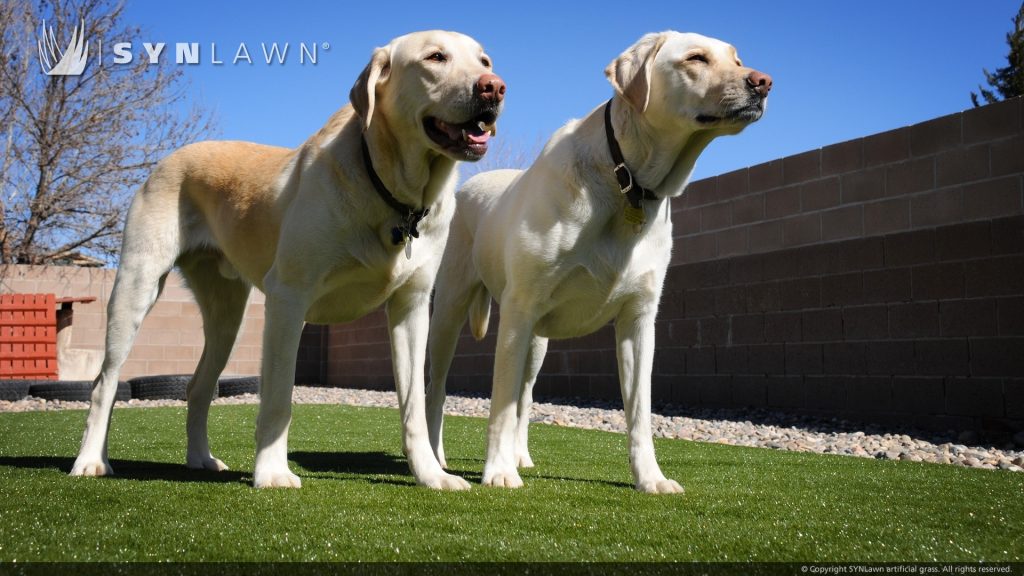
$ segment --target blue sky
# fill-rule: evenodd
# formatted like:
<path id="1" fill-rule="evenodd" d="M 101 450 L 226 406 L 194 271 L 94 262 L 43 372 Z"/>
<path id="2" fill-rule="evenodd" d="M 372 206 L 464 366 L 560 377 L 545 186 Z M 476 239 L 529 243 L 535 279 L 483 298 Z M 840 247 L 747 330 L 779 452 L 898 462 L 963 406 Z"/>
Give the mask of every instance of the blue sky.
<path id="1" fill-rule="evenodd" d="M 506 148 L 532 153 L 566 120 L 583 115 L 612 93 L 602 71 L 608 62 L 646 32 L 670 29 L 703 33 L 735 44 L 745 64 L 773 75 L 774 86 L 765 118 L 738 136 L 717 140 L 701 158 L 694 177 L 706 177 L 845 140 L 900 127 L 971 107 L 969 95 L 983 79 L 981 69 L 1005 66 L 1006 36 L 1020 0 L 906 1 L 764 0 L 569 2 L 523 0 L 487 3 L 378 1 L 250 2 L 133 2 L 128 3 L 125 23 L 143 28 L 135 50 L 145 41 L 173 42 L 217 43 L 222 66 L 210 65 L 206 51 L 200 64 L 187 69 L 191 97 L 216 110 L 221 138 L 295 147 L 318 129 L 330 114 L 347 102 L 349 89 L 374 47 L 409 31 L 438 28 L 465 32 L 482 42 L 509 88 L 498 137 Z M 300 65 L 292 52 L 285 66 L 262 64 L 259 43 L 330 44 L 316 66 Z M 256 63 L 230 65 L 230 56 L 245 41 Z"/>

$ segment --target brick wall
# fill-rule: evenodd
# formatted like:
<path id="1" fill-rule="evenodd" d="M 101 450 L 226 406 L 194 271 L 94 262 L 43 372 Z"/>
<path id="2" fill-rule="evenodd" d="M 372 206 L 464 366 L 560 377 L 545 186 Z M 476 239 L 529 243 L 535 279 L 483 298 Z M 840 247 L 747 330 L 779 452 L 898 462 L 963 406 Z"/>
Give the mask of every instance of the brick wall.
<path id="1" fill-rule="evenodd" d="M 203 350 L 202 320 L 192 295 L 177 272 L 172 272 L 168 277 L 163 293 L 143 323 L 134 347 L 121 372 L 122 380 L 145 375 L 193 373 Z M 0 267 L 0 292 L 54 293 L 59 297 L 96 296 L 97 302 L 87 304 L 74 304 L 71 344 L 73 348 L 102 350 L 104 346 L 107 304 L 116 272 L 109 269 L 10 265 Z M 254 290 L 250 298 L 244 322 L 225 374 L 249 375 L 258 374 L 262 347 L 263 311 L 263 295 Z"/>
<path id="2" fill-rule="evenodd" d="M 1017 99 L 826 147 L 692 183 L 674 207 L 675 246 L 657 325 L 658 343 L 654 372 L 654 402 L 723 407 L 755 406 L 937 427 L 1021 427 L 1024 422 L 1024 99 Z M 588 337 L 552 342 L 536 389 L 539 396 L 619 397 L 612 330 L 608 327 Z M 387 332 L 382 312 L 358 322 L 329 329 L 327 383 L 348 386 L 392 388 Z M 495 316 L 489 336 L 480 344 L 463 334 L 448 387 L 488 393 L 493 363 Z"/>

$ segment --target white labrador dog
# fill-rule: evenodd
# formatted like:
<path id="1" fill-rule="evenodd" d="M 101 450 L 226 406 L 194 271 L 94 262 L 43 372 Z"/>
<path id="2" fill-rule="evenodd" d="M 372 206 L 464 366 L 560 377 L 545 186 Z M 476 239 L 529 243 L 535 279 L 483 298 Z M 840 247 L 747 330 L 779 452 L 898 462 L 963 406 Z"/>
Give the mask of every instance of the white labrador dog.
<path id="1" fill-rule="evenodd" d="M 423 375 L 428 325 L 428 304 L 453 213 L 457 161 L 483 157 L 506 90 L 480 45 L 470 37 L 452 32 L 430 31 L 404 35 L 377 49 L 350 92 L 351 104 L 334 114 L 320 131 L 294 150 L 241 142 L 203 142 L 181 148 L 159 164 L 135 197 L 127 217 L 120 266 L 110 300 L 105 361 L 95 384 L 84 437 L 72 475 L 95 476 L 113 473 L 107 457 L 107 435 L 118 375 L 144 316 L 158 297 L 167 273 L 177 265 L 195 294 L 204 319 L 205 349 L 188 389 L 187 467 L 223 470 L 227 467 L 210 453 L 207 432 L 208 411 L 217 381 L 232 349 L 252 285 L 267 294 L 254 478 L 255 487 L 300 487 L 300 479 L 288 469 L 287 441 L 297 348 L 304 321 L 320 323 L 349 322 L 385 305 L 389 322 L 395 378 L 403 427 L 403 447 L 416 482 L 437 489 L 468 489 L 466 481 L 443 471 L 429 444 L 425 419 Z"/>
<path id="2" fill-rule="evenodd" d="M 733 46 L 704 36 L 669 31 L 644 36 L 609 65 L 605 71 L 615 90 L 613 98 L 581 120 L 571 121 L 554 134 L 534 164 L 526 171 L 502 170 L 483 173 L 469 180 L 457 195 L 456 213 L 437 284 L 430 338 L 431 377 L 427 404 L 432 444 L 443 467 L 442 418 L 446 378 L 459 334 L 468 314 L 474 337 L 484 337 L 492 297 L 500 303 L 501 315 L 498 331 L 487 452 L 482 481 L 489 486 L 521 487 L 517 466 L 533 466 L 526 445 L 533 386 L 550 338 L 570 338 L 591 333 L 614 320 L 621 387 L 630 444 L 630 460 L 637 490 L 655 493 L 682 492 L 680 484 L 665 477 L 656 462 L 650 423 L 650 383 L 654 350 L 655 318 L 672 247 L 671 198 L 681 195 L 699 155 L 716 136 L 735 134 L 763 115 L 772 78 L 742 65 Z"/>

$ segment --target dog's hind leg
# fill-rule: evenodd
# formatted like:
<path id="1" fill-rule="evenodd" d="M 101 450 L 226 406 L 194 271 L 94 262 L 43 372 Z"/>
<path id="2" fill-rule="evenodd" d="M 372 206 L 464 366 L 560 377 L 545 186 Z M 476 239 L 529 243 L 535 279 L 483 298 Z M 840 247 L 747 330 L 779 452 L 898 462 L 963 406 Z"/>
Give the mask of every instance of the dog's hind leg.
<path id="1" fill-rule="evenodd" d="M 524 380 L 520 395 L 517 411 L 516 440 L 516 452 L 517 466 L 521 468 L 532 468 L 534 464 L 528 450 L 528 429 L 530 421 L 530 414 L 533 400 L 532 391 L 546 354 L 548 339 L 535 335 L 531 342 L 524 375 Z"/>
<path id="2" fill-rule="evenodd" d="M 90 409 L 80 450 L 71 471 L 73 476 L 100 476 L 113 474 L 107 454 L 107 439 L 120 369 L 127 357 L 144 318 L 161 293 L 167 275 L 175 263 L 179 250 L 179 232 L 176 211 L 167 212 L 166 205 L 158 206 L 164 199 L 144 197 L 145 191 L 136 197 L 129 212 L 125 229 L 120 263 L 108 305 L 108 313 L 105 352 L 101 371 L 94 383 L 91 395 Z M 170 213 L 170 218 L 152 218 L 151 214 Z"/>
<path id="3" fill-rule="evenodd" d="M 432 315 L 430 321 L 428 349 L 430 361 L 430 378 L 426 393 L 426 415 L 431 446 L 442 469 L 447 467 L 443 444 L 443 412 L 446 396 L 446 380 L 462 328 L 466 321 L 470 306 L 490 306 L 490 295 L 478 278 L 471 260 L 471 240 L 465 232 L 456 230 L 460 223 L 454 222 L 446 253 L 436 283 Z"/>
<path id="4" fill-rule="evenodd" d="M 251 286 L 237 278 L 228 278 L 221 274 L 222 257 L 212 253 L 200 253 L 193 257 L 185 257 L 179 262 L 180 270 L 194 294 L 202 315 L 205 342 L 204 349 L 196 370 L 187 387 L 188 412 L 187 417 L 187 431 L 188 445 L 185 464 L 190 468 L 222 471 L 228 468 L 223 462 L 213 456 L 209 447 L 207 424 L 210 404 L 216 392 L 218 379 L 230 355 L 243 318 Z"/>

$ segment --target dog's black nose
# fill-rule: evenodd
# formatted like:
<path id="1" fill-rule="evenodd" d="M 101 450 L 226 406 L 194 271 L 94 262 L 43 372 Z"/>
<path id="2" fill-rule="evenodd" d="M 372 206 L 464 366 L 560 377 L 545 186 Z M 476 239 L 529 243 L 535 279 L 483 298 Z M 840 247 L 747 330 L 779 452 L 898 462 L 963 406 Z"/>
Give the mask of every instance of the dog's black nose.
<path id="1" fill-rule="evenodd" d="M 506 85 L 500 77 L 492 73 L 487 73 L 480 76 L 475 87 L 476 94 L 483 100 L 491 101 L 495 104 L 499 103 L 503 100 L 506 90 Z"/>
<path id="2" fill-rule="evenodd" d="M 772 87 L 772 79 L 770 75 L 760 72 L 756 70 L 752 70 L 746 79 L 747 82 L 753 89 L 757 93 L 762 97 L 766 97 L 771 89 Z"/>

